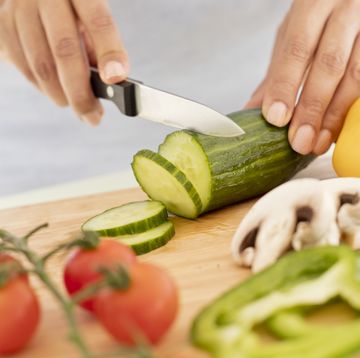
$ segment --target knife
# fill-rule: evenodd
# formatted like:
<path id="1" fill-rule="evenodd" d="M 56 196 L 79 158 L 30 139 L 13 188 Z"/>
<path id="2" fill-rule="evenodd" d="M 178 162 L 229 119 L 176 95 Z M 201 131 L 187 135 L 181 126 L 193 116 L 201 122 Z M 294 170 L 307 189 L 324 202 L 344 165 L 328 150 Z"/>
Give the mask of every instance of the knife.
<path id="1" fill-rule="evenodd" d="M 96 69 L 91 69 L 91 86 L 96 97 L 111 100 L 124 115 L 132 117 L 138 116 L 142 118 L 177 128 L 186 129 L 209 135 L 223 137 L 236 137 L 245 133 L 234 121 L 222 114 L 202 104 L 145 85 L 141 82 L 131 79 L 111 85 L 105 84 L 101 79 Z"/>

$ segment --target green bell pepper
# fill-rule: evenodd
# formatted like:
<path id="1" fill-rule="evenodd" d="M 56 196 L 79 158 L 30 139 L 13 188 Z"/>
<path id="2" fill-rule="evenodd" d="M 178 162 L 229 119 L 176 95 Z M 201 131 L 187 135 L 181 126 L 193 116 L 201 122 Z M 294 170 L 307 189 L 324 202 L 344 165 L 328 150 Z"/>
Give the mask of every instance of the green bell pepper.
<path id="1" fill-rule="evenodd" d="M 360 310 L 360 256 L 344 245 L 336 247 L 319 247 L 291 253 L 285 256 L 269 268 L 251 277 L 224 294 L 200 312 L 193 323 L 191 337 L 193 344 L 210 353 L 213 357 L 226 358 L 238 357 L 261 358 L 301 358 L 342 357 L 360 348 L 360 319 L 341 325 L 326 327 L 315 327 L 304 320 L 301 307 L 321 306 L 334 298 L 339 297 L 356 310 Z M 275 343 L 263 345 L 254 327 L 265 322 L 269 329 L 282 340 Z"/>

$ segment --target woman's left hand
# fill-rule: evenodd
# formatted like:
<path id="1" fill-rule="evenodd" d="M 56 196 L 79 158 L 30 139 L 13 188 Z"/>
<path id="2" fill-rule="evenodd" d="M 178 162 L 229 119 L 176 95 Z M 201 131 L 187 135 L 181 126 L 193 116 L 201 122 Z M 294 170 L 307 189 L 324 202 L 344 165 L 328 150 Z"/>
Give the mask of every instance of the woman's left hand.
<path id="1" fill-rule="evenodd" d="M 294 150 L 302 154 L 314 153 L 318 155 L 327 151 L 332 143 L 336 140 L 341 130 L 346 113 L 350 106 L 360 95 L 360 0 L 294 0 L 290 9 L 279 29 L 270 65 L 264 80 L 259 86 L 246 106 L 248 108 L 262 106 L 263 113 L 267 121 L 281 128 L 290 122 L 289 133 L 289 140 Z"/>

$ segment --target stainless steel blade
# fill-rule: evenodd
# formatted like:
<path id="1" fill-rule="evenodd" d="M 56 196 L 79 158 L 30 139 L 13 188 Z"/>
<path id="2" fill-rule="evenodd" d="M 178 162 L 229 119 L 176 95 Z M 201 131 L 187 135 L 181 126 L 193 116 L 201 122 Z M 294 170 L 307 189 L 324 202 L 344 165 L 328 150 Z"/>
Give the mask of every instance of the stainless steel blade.
<path id="1" fill-rule="evenodd" d="M 136 94 L 136 103 L 139 117 L 174 127 L 178 128 L 191 130 L 208 135 L 224 137 L 234 137 L 244 134 L 244 131 L 229 118 L 206 106 L 190 100 L 137 83 L 136 84 L 135 92 Z"/>

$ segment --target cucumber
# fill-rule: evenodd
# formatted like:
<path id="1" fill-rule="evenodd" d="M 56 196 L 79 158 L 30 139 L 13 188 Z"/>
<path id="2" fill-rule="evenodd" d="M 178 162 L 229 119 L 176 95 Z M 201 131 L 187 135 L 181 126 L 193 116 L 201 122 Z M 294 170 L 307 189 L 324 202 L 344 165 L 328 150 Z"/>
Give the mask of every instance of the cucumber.
<path id="1" fill-rule="evenodd" d="M 164 245 L 174 236 L 175 232 L 174 226 L 172 222 L 166 220 L 166 222 L 154 228 L 142 233 L 129 235 L 125 235 L 114 237 L 121 242 L 129 246 L 134 250 L 137 255 L 141 255 L 158 248 Z"/>
<path id="2" fill-rule="evenodd" d="M 133 202 L 121 206 L 109 209 L 87 220 L 82 226 L 82 231 L 94 231 L 104 236 L 116 236 L 124 234 L 132 234 L 141 233 L 157 226 L 165 222 L 168 216 L 166 208 L 161 202 L 151 201 L 145 201 Z"/>
<path id="3" fill-rule="evenodd" d="M 176 214 L 190 219 L 195 218 L 199 215 L 202 209 L 202 205 L 200 197 L 192 183 L 188 179 L 183 172 L 162 156 L 149 150 L 142 150 L 135 155 L 133 160 L 132 167 L 136 178 L 141 187 L 148 195 L 151 199 L 162 202 L 168 210 Z"/>
<path id="4" fill-rule="evenodd" d="M 181 170 L 182 170 L 187 177 L 192 183 L 197 191 L 201 199 L 203 208 L 204 206 L 205 208 L 210 199 L 211 191 L 211 175 L 208 169 L 208 161 L 204 159 L 204 152 L 202 147 L 194 137 L 183 131 L 177 131 L 167 137 L 164 143 L 159 146 L 159 154 L 161 155 L 171 162 Z"/>
<path id="5" fill-rule="evenodd" d="M 287 135 L 288 127 L 278 128 L 267 123 L 258 109 L 237 112 L 229 115 L 231 119 L 245 130 L 245 134 L 239 137 L 225 138 L 209 136 L 186 130 L 177 131 L 167 136 L 163 144 L 159 148 L 159 153 L 182 171 L 192 183 L 200 195 L 202 202 L 202 213 L 263 194 L 286 181 L 307 165 L 315 158 L 311 155 L 303 156 L 293 151 L 289 145 Z M 171 196 L 171 190 L 167 191 Z"/>

